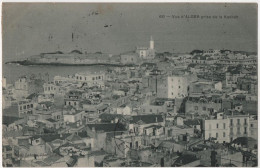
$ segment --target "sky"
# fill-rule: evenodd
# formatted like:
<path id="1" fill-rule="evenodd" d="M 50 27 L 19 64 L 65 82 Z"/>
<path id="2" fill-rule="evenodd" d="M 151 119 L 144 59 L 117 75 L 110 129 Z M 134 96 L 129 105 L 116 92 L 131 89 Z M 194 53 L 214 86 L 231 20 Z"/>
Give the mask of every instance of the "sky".
<path id="1" fill-rule="evenodd" d="M 195 49 L 227 49 L 257 52 L 257 4 L 253 3 L 249 4 L 230 3 L 226 4 L 222 3 L 162 3 L 156 4 L 130 3 L 126 4 L 106 3 L 97 4 L 93 3 L 3 3 L 2 17 L 3 21 L 3 60 L 8 61 L 21 59 L 44 52 L 51 52 L 56 51 L 69 52 L 75 49 L 90 52 L 99 52 L 117 54 L 128 51 L 134 50 L 136 46 L 148 47 L 150 38 L 152 35 L 155 42 L 155 49 L 159 52 L 165 52 L 165 51 L 178 53 L 183 52 L 189 52 Z M 199 18 L 174 18 L 170 17 L 160 18 L 163 15 L 170 16 L 199 15 Z M 206 18 L 203 16 L 217 16 L 217 18 Z M 224 16 L 235 16 L 235 18 L 224 18 Z"/>

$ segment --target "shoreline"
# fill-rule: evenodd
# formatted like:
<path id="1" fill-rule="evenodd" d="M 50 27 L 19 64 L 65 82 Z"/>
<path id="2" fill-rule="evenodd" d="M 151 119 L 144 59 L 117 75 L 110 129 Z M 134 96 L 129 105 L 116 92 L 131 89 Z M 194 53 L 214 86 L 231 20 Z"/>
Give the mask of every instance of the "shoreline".
<path id="1" fill-rule="evenodd" d="M 107 63 L 101 63 L 85 64 L 77 64 L 61 63 L 37 63 L 24 60 L 25 61 L 13 61 L 5 62 L 5 64 L 16 64 L 26 66 L 34 66 L 38 65 L 47 66 L 106 66 L 121 67 L 125 67 L 123 66 L 130 67 L 137 66 L 139 65 L 131 64 L 123 64 L 117 63 L 119 64 Z"/>

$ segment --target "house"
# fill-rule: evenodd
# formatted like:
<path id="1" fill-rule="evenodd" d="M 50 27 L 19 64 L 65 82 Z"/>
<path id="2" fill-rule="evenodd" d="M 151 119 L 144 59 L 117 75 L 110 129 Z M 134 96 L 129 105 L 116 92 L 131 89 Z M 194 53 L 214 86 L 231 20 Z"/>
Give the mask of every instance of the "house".
<path id="1" fill-rule="evenodd" d="M 189 94 L 200 93 L 205 92 L 209 90 L 215 90 L 222 91 L 222 82 L 217 81 L 211 82 L 213 81 L 198 81 L 191 83 L 189 86 Z"/>
<path id="2" fill-rule="evenodd" d="M 116 109 L 116 114 L 129 115 L 131 115 L 132 110 L 129 106 L 125 105 L 122 105 Z"/>
<path id="3" fill-rule="evenodd" d="M 257 116 L 250 116 L 249 120 L 250 128 L 249 126 L 250 135 L 252 138 L 257 139 L 258 139 L 258 123 Z"/>
<path id="4" fill-rule="evenodd" d="M 142 128 L 144 129 L 144 135 L 153 136 L 157 136 L 164 135 L 164 127 L 159 125 L 152 125 L 150 126 Z"/>
<path id="5" fill-rule="evenodd" d="M 177 75 L 170 75 L 163 79 L 158 81 L 158 89 L 157 96 L 161 98 L 173 98 L 171 99 L 178 98 L 183 98 L 187 96 L 188 94 L 188 89 L 189 83 L 191 83 L 194 79 L 194 74 L 193 76 L 184 74 L 180 75 L 176 74 Z"/>
<path id="6" fill-rule="evenodd" d="M 192 127 L 196 130 L 201 131 L 202 121 L 199 119 L 187 119 L 189 120 L 185 120 L 183 123 L 188 126 Z"/>
<path id="7" fill-rule="evenodd" d="M 18 104 L 18 109 L 19 117 L 24 117 L 28 115 L 32 115 L 34 113 L 35 105 L 32 101 L 28 100 L 29 101 L 20 101 Z"/>
<path id="8" fill-rule="evenodd" d="M 90 87 L 97 86 L 100 88 L 104 88 L 104 82 L 106 78 L 105 72 L 99 71 L 101 72 L 86 72 L 76 73 L 74 79 L 74 80 L 83 84 L 83 83 Z"/>
<path id="9" fill-rule="evenodd" d="M 54 94 L 54 95 L 58 93 L 59 91 L 59 86 L 54 83 L 50 82 L 48 83 L 44 83 L 43 87 L 44 93 L 45 94 Z"/>
<path id="10" fill-rule="evenodd" d="M 222 110 L 222 100 L 221 95 L 210 95 L 206 96 L 202 95 L 190 95 L 185 103 L 185 113 L 187 114 L 194 113 L 192 114 L 198 113 L 196 114 L 202 115 L 203 114 L 208 115 L 216 111 L 218 111 Z"/>
<path id="11" fill-rule="evenodd" d="M 82 93 L 81 91 L 73 90 L 71 91 L 70 91 L 65 95 L 65 99 L 64 100 L 65 106 L 72 106 L 76 108 L 79 108 L 80 101 L 82 98 Z"/>
<path id="12" fill-rule="evenodd" d="M 250 136 L 249 127 L 249 115 L 243 114 L 239 112 L 228 112 L 224 113 L 217 113 L 216 117 L 212 119 L 208 119 L 204 121 L 202 130 L 203 128 L 204 136 L 205 140 L 212 138 L 216 141 L 222 143 L 227 142 L 231 142 L 238 137 L 246 136 Z"/>
<path id="13" fill-rule="evenodd" d="M 85 113 L 84 111 L 76 110 L 73 109 L 67 113 L 64 114 L 63 117 L 64 122 L 74 123 L 78 121 L 82 121 L 82 120 L 84 117 Z"/>
<path id="14" fill-rule="evenodd" d="M 133 136 L 125 134 L 121 134 L 123 135 L 115 135 L 107 140 L 107 142 L 106 151 L 110 153 L 115 154 L 119 157 L 127 157 L 129 151 L 132 149 L 138 150 L 142 148 L 143 147 L 142 140 L 142 136 Z"/>
<path id="15" fill-rule="evenodd" d="M 13 148 L 12 146 L 7 144 L 3 144 L 2 151 L 3 162 L 3 166 L 5 166 L 9 167 L 13 166 L 12 158 L 15 158 L 14 150 L 14 146 Z"/>
<path id="16" fill-rule="evenodd" d="M 158 98 L 156 99 L 151 101 L 142 105 L 141 106 L 141 113 L 144 114 L 162 114 L 160 113 L 166 114 L 168 112 L 172 113 L 176 113 L 177 112 L 177 108 L 175 106 L 175 100 L 173 99 L 162 98 Z"/>
<path id="17" fill-rule="evenodd" d="M 92 138 L 94 139 L 94 146 L 93 150 L 97 150 L 106 149 L 107 144 L 106 143 L 106 139 L 108 134 L 111 134 L 112 137 L 115 134 L 121 134 L 127 131 L 124 125 L 120 123 L 101 123 L 99 124 L 87 124 L 86 127 L 87 134 Z"/>
<path id="18" fill-rule="evenodd" d="M 144 128 L 147 127 L 154 125 L 163 126 L 165 125 L 165 121 L 162 115 L 155 115 L 149 114 L 151 115 L 142 115 L 132 116 L 132 118 L 130 120 L 129 126 L 129 130 L 131 133 L 135 133 L 137 135 L 143 135 L 144 133 Z"/>

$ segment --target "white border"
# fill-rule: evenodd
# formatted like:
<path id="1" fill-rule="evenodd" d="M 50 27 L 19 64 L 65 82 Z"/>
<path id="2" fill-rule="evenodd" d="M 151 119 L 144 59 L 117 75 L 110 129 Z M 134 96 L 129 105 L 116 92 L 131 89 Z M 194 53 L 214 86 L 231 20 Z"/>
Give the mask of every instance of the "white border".
<path id="1" fill-rule="evenodd" d="M 48 3 L 255 3 L 259 4 L 259 0 L 184 0 L 155 0 L 127 0 L 125 1 L 119 0 L 72 0 L 2 0 L 0 4 L 0 9 L 1 25 L 0 34 L 2 38 L 2 3 L 6 3 L 4 2 L 11 3 L 43 3 L 41 2 Z M 2 168 L 2 138 L 0 140 L 0 165 Z M 0 80 L 1 78 L 0 87 L 1 88 L 2 88 L 2 64 L 0 64 Z M 2 121 L 2 97 L 1 95 L 0 99 L 1 103 L 0 104 L 1 113 L 0 117 L 1 123 Z M 259 31 L 258 32 L 258 55 L 260 52 L 260 47 L 259 43 L 260 35 Z M 0 47 L 1 61 L 2 63 L 2 39 L 0 42 Z M 259 6 L 258 8 L 258 24 L 256 24 L 259 25 L 260 21 Z M 259 132 L 260 124 L 258 120 L 258 137 L 260 134 L 260 130 Z M 0 126 L 0 131 L 2 137 L 2 125 L 2 123 Z M 260 150 L 259 143 L 259 139 L 258 142 L 258 153 Z M 260 94 L 260 90 L 258 88 L 258 99 Z M 258 166 L 260 165 L 259 160 L 259 153 L 258 156 Z M 260 79 L 258 77 L 258 84 L 260 83 Z M 258 59 L 258 64 L 259 66 L 260 60 L 260 59 Z M 258 110 L 260 104 L 258 100 Z M 2 89 L 1 89 L 0 94 L 2 95 Z M 258 67 L 258 74 L 260 69 L 258 66 Z M 259 27 L 260 26 L 258 26 L 258 31 Z"/>

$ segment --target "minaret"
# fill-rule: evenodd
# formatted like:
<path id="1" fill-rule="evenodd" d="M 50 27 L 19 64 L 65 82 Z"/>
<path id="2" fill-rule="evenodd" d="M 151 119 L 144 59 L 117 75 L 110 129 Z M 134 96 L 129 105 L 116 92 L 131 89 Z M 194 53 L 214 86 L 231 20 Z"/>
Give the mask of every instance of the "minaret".
<path id="1" fill-rule="evenodd" d="M 154 49 L 154 42 L 152 37 L 151 35 L 150 42 L 150 49 Z"/>

